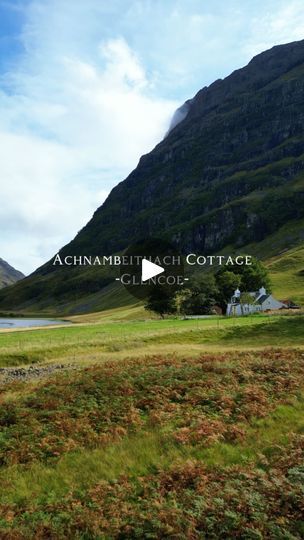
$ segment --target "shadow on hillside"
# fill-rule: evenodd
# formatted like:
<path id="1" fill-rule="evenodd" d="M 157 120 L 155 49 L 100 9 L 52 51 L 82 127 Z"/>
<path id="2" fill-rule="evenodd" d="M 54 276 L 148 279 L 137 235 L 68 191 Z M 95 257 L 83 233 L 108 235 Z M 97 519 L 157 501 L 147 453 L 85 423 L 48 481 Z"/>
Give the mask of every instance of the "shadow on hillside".
<path id="1" fill-rule="evenodd" d="M 272 345 L 281 344 L 287 341 L 289 345 L 293 343 L 298 345 L 300 344 L 304 344 L 304 316 L 293 316 L 291 317 L 280 317 L 274 321 L 273 318 L 265 319 L 265 324 L 251 325 L 245 325 L 237 324 L 231 328 L 227 328 L 224 335 L 221 336 L 221 341 L 235 341 L 245 342 L 251 341 L 255 344 L 259 343 Z"/>

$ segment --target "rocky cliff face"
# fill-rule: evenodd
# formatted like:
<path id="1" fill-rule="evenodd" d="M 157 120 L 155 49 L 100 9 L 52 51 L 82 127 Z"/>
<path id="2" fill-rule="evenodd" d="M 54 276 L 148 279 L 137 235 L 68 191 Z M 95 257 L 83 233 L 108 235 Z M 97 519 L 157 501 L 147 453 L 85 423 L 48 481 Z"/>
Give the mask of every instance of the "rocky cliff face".
<path id="1" fill-rule="evenodd" d="M 0 288 L 2 288 L 11 285 L 20 280 L 24 278 L 24 275 L 20 272 L 16 270 L 5 261 L 4 260 L 0 258 Z"/>
<path id="2" fill-rule="evenodd" d="M 142 157 L 137 167 L 126 180 L 114 188 L 104 205 L 98 209 L 90 222 L 62 252 L 76 252 L 109 253 L 123 248 L 131 241 L 144 235 L 163 235 L 177 243 L 182 250 L 195 249 L 213 252 L 228 243 L 245 244 L 253 240 L 260 240 L 287 221 L 304 216 L 304 191 L 298 187 L 304 168 L 304 41 L 276 47 L 257 56 L 244 68 L 200 91 L 187 105 L 188 114 L 151 153 Z"/>
<path id="3" fill-rule="evenodd" d="M 133 241 L 146 236 L 161 236 L 173 242 L 184 252 L 195 250 L 207 254 L 223 248 L 228 245 L 240 248 L 253 242 L 260 242 L 283 226 L 297 222 L 304 217 L 304 41 L 275 47 L 257 56 L 245 67 L 201 90 L 181 108 L 182 116 L 178 115 L 178 124 L 174 121 L 168 135 L 149 153 L 141 158 L 137 167 L 126 179 L 114 188 L 106 201 L 95 213 L 91 220 L 69 245 L 60 250 L 62 255 L 73 254 L 105 255 L 121 250 Z M 70 280 L 73 290 L 82 284 L 83 276 L 76 270 L 68 276 L 62 271 L 47 264 L 18 287 L 24 305 L 44 295 L 46 285 L 51 290 L 56 301 L 56 291 L 67 293 Z M 1 294 L 0 306 L 12 302 L 12 296 Z"/>

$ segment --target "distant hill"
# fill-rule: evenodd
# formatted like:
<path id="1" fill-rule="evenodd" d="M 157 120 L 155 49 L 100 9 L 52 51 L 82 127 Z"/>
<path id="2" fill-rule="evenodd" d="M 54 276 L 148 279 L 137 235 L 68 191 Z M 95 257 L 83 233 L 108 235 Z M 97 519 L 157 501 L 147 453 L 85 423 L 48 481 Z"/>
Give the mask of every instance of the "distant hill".
<path id="1" fill-rule="evenodd" d="M 1 289 L 10 285 L 11 285 L 25 277 L 21 272 L 15 269 L 7 263 L 7 262 L 0 258 L 0 287 Z"/>
<path id="2" fill-rule="evenodd" d="M 167 136 L 148 154 L 141 158 L 137 167 L 126 179 L 114 188 L 105 202 L 71 243 L 61 249 L 61 255 L 80 254 L 103 255 L 121 251 L 133 241 L 143 237 L 155 236 L 169 239 L 183 252 L 193 251 L 208 254 L 227 249 L 233 251 L 249 249 L 265 260 L 304 242 L 304 40 L 275 47 L 253 58 L 247 66 L 201 90 L 180 109 Z M 100 307 L 100 299 L 112 282 L 102 269 L 61 269 L 48 263 L 14 287 L 0 293 L 0 309 L 48 309 L 84 311 Z M 119 302 L 114 288 L 109 295 Z M 275 245 L 270 239 L 275 236 Z"/>

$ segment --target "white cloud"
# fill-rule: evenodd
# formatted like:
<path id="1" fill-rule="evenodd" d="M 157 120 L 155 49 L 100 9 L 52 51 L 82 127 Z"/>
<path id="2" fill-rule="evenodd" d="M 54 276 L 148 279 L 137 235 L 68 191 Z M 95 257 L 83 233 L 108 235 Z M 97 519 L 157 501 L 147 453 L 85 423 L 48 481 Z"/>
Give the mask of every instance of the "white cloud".
<path id="1" fill-rule="evenodd" d="M 1 257 L 25 272 L 29 272 L 44 262 L 75 235 L 105 198 L 111 187 L 124 178 L 136 165 L 140 155 L 150 150 L 166 131 L 171 116 L 178 103 L 173 101 L 157 98 L 150 93 L 150 82 L 140 61 L 124 39 L 120 37 L 100 42 L 96 51 L 97 62 L 87 61 L 76 55 L 67 55 L 63 46 L 62 54 L 49 67 L 37 61 L 37 51 L 34 47 L 12 73 L 7 74 L 4 81 L 12 90 L 10 94 L 0 93 L 0 154 L 1 194 L 0 223 L 1 228 L 0 249 Z"/>
<path id="2" fill-rule="evenodd" d="M 244 44 L 244 50 L 249 59 L 253 56 L 276 45 L 282 44 L 303 39 L 304 37 L 304 7 L 303 0 L 290 0 L 287 2 L 282 0 L 268 6 L 266 2 L 263 11 L 249 21 L 249 34 Z"/>
<path id="3" fill-rule="evenodd" d="M 140 156 L 150 150 L 167 130 L 173 111 L 202 87 L 244 65 L 256 54 L 276 44 L 301 39 L 304 25 L 304 0 L 255 0 L 251 2 L 211 0 L 167 0 L 32 0 L 21 2 L 7 2 L 7 6 L 18 5 L 26 17 L 20 38 L 24 46 L 24 54 L 16 59 L 9 72 L 0 78 L 0 213 L 0 256 L 27 272 L 42 264 L 75 235 L 105 198 L 110 189 L 135 167 Z"/>
<path id="4" fill-rule="evenodd" d="M 104 76 L 105 81 L 107 81 L 112 85 L 114 81 L 120 86 L 122 82 L 133 86 L 138 89 L 147 86 L 147 81 L 145 71 L 133 51 L 129 48 L 124 39 L 120 38 L 121 39 L 112 39 L 105 43 L 101 44 L 100 49 L 100 53 L 107 61 L 107 67 Z"/>

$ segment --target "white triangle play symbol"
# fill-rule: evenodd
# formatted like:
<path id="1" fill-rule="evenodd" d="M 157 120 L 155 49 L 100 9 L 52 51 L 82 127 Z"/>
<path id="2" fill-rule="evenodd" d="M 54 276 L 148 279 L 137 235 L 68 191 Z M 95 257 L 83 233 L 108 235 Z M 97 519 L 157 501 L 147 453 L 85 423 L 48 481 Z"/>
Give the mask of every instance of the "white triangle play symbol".
<path id="1" fill-rule="evenodd" d="M 146 259 L 142 259 L 142 274 L 141 279 L 143 282 L 151 278 L 160 274 L 165 271 L 164 268 L 158 265 L 153 263 L 150 261 Z"/>

